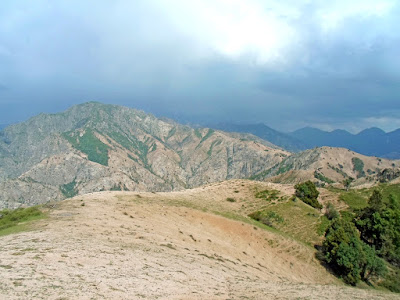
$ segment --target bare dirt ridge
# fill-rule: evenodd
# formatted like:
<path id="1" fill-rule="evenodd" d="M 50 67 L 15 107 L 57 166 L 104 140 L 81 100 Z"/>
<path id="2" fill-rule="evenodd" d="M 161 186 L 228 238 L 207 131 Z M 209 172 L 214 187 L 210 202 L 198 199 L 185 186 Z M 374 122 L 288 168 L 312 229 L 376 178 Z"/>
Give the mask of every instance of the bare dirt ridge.
<path id="1" fill-rule="evenodd" d="M 292 186 L 237 180 L 217 183 L 194 189 L 168 193 L 103 192 L 84 195 L 49 206 L 49 217 L 34 224 L 34 231 L 0 237 L 0 299 L 339 299 L 400 299 L 396 295 L 377 291 L 353 288 L 344 285 L 324 269 L 314 257 L 314 249 L 276 232 L 261 229 L 239 218 L 260 205 L 252 196 L 256 188 L 268 188 L 279 189 L 283 195 L 293 193 Z M 234 195 L 238 201 L 231 203 L 225 199 Z"/>

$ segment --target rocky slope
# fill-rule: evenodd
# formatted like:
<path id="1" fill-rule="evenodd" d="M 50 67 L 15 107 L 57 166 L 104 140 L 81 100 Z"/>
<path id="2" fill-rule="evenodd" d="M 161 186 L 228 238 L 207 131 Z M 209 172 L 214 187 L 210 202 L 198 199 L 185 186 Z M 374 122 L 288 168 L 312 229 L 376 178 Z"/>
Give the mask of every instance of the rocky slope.
<path id="1" fill-rule="evenodd" d="M 397 174 L 400 164 L 400 160 L 391 160 L 374 157 L 368 157 L 344 148 L 320 147 L 322 148 L 316 148 L 291 155 L 273 167 L 258 174 L 253 178 L 260 179 L 268 179 L 273 182 L 290 183 L 297 183 L 306 180 L 312 180 L 324 184 L 331 184 L 340 183 L 349 178 L 355 179 L 353 185 L 370 184 L 374 184 L 378 181 L 381 181 L 381 173 L 384 170 L 394 170 L 391 173 Z"/>
<path id="2" fill-rule="evenodd" d="M 250 135 L 231 134 L 209 129 L 195 129 L 167 120 L 161 120 L 143 112 L 124 107 L 91 102 L 75 106 L 62 113 L 56 114 L 42 114 L 23 123 L 10 126 L 0 132 L 0 207 L 16 207 L 22 204 L 31 205 L 96 191 L 109 190 L 152 191 L 169 191 L 198 186 L 202 184 L 233 178 L 248 178 L 282 161 L 289 153 L 280 149 L 272 144 Z"/>
<path id="3" fill-rule="evenodd" d="M 75 106 L 62 113 L 54 114 L 42 114 L 23 123 L 9 126 L 0 132 L 0 208 L 7 207 L 11 208 L 63 199 L 86 193 L 109 190 L 146 191 L 175 191 L 233 178 L 247 178 L 292 183 L 310 179 L 322 183 L 336 184 L 350 177 L 354 178 L 356 185 L 367 183 L 372 184 L 378 180 L 381 172 L 386 169 L 393 169 L 393 174 L 397 174 L 400 162 L 373 157 L 367 157 L 346 149 L 325 147 L 292 154 L 283 150 L 269 142 L 250 134 L 236 133 L 228 133 L 207 128 L 197 129 L 181 125 L 169 120 L 162 120 L 143 112 L 125 107 L 91 102 Z"/>

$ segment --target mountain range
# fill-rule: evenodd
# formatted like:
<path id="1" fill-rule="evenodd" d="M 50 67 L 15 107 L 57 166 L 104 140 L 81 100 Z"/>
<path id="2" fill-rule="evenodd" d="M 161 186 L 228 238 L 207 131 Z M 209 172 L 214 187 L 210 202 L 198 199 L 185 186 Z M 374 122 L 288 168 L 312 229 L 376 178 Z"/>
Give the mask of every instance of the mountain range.
<path id="1" fill-rule="evenodd" d="M 235 132 L 250 133 L 255 135 L 289 151 L 297 152 L 318 147 L 328 146 L 331 147 L 343 147 L 362 154 L 370 156 L 374 156 L 392 159 L 400 159 L 400 129 L 395 130 L 387 133 L 378 128 L 372 128 L 366 129 L 357 134 L 353 134 L 345 130 L 336 130 L 329 132 L 310 127 L 306 127 L 289 133 L 284 133 L 273 129 L 262 123 L 256 124 L 239 124 L 225 123 L 211 126 L 211 127 L 231 132 Z"/>
<path id="2" fill-rule="evenodd" d="M 248 178 L 289 182 L 311 179 L 322 184 L 341 183 L 346 177 L 356 178 L 359 184 L 375 181 L 382 170 L 400 167 L 400 162 L 363 156 L 347 149 L 326 147 L 308 150 L 294 154 L 274 144 L 285 144 L 288 149 L 297 145 L 291 142 L 290 136 L 277 133 L 272 131 L 261 138 L 248 133 L 232 133 L 206 128 L 194 128 L 166 119 L 159 119 L 142 111 L 120 106 L 89 102 L 74 106 L 64 112 L 55 114 L 41 114 L 22 123 L 11 125 L 0 131 L 0 207 L 18 207 L 22 205 L 30 205 L 68 198 L 80 194 L 109 190 L 120 190 L 144 192 L 174 191 L 201 186 L 208 183 L 237 178 Z"/>
<path id="3" fill-rule="evenodd" d="M 170 120 L 161 120 L 137 110 L 119 106 L 91 102 L 75 106 L 62 113 L 56 114 L 41 114 L 25 122 L 9 126 L 0 132 L 0 207 L 14 207 L 22 204 L 31 205 L 52 200 L 59 200 L 79 194 L 105 190 L 162 191 L 179 190 L 226 179 L 250 177 L 283 160 L 290 153 L 252 135 L 229 133 L 180 125 Z"/>

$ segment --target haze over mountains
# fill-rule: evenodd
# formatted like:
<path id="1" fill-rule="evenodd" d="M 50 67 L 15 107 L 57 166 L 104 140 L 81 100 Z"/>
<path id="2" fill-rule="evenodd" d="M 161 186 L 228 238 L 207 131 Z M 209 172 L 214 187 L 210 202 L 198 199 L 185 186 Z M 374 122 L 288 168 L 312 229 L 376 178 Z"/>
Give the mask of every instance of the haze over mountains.
<path id="1" fill-rule="evenodd" d="M 227 131 L 244 132 L 251 133 L 287 150 L 296 152 L 317 147 L 327 146 L 334 147 L 343 147 L 362 154 L 370 156 L 375 156 L 393 159 L 400 159 L 400 129 L 395 130 L 387 133 L 376 127 L 363 130 L 357 134 L 353 134 L 345 130 L 336 130 L 329 132 L 314 128 L 308 127 L 304 128 L 288 133 L 279 132 L 262 123 L 242 125 L 226 123 L 216 125 L 211 127 Z"/>
<path id="2" fill-rule="evenodd" d="M 295 154 L 278 147 L 275 143 L 290 149 L 298 144 L 289 142 L 295 139 L 275 131 L 263 136 L 267 141 L 250 134 L 240 133 L 231 133 L 205 128 L 194 128 L 182 125 L 167 119 L 162 120 L 138 110 L 120 106 L 90 102 L 72 107 L 64 112 L 56 114 L 41 114 L 25 122 L 9 126 L 0 132 L 0 207 L 17 207 L 21 205 L 31 205 L 52 200 L 59 200 L 79 194 L 107 190 L 156 191 L 173 191 L 199 186 L 207 183 L 236 178 L 253 178 L 257 179 L 280 178 L 286 182 L 296 182 L 300 180 L 312 179 L 324 183 L 340 182 L 349 177 L 357 178 L 361 182 L 374 181 L 383 169 L 399 167 L 399 162 L 366 157 L 346 149 L 320 148 Z M 281 178 L 286 173 L 292 174 L 288 177 Z"/>

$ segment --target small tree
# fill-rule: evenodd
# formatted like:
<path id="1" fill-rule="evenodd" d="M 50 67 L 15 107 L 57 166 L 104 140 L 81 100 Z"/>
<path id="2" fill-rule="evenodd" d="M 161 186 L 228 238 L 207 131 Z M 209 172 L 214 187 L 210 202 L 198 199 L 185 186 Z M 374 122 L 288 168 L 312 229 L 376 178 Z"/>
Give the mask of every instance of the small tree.
<path id="1" fill-rule="evenodd" d="M 322 209 L 322 205 L 319 203 L 317 199 L 318 199 L 319 193 L 314 183 L 310 181 L 306 181 L 306 182 L 295 185 L 295 195 L 307 204 L 308 204 L 313 207 L 318 209 Z"/>
<path id="2" fill-rule="evenodd" d="M 350 177 L 346 178 L 343 182 L 344 188 L 345 186 L 346 191 L 348 191 L 351 185 L 351 184 L 354 180 L 354 178 Z"/>
<path id="3" fill-rule="evenodd" d="M 328 204 L 326 206 L 325 216 L 330 220 L 332 220 L 340 217 L 340 216 L 339 212 L 335 209 L 334 205 L 330 202 L 328 202 Z"/>
<path id="4" fill-rule="evenodd" d="M 365 244 L 360 240 L 358 232 L 353 223 L 340 219 L 335 219 L 328 228 L 325 234 L 325 239 L 323 243 L 323 253 L 327 262 L 339 276 L 343 278 L 345 282 L 354 285 L 361 280 L 368 280 L 372 276 L 383 276 L 386 272 L 386 268 L 382 260 L 376 256 L 375 250 Z"/>

